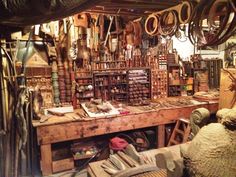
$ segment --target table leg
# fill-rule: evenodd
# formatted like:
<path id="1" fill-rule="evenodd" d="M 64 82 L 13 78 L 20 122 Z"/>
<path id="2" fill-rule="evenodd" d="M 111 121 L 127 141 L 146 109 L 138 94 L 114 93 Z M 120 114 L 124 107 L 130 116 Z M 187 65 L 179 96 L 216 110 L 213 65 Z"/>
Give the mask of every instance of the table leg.
<path id="1" fill-rule="evenodd" d="M 160 148 L 165 146 L 165 125 L 159 125 L 157 128 L 157 141 L 158 139 L 157 144 L 157 148 Z"/>
<path id="2" fill-rule="evenodd" d="M 47 145 L 42 145 L 40 146 L 41 152 L 41 165 L 42 175 L 44 176 L 52 174 L 52 155 L 51 144 L 45 144 Z"/>

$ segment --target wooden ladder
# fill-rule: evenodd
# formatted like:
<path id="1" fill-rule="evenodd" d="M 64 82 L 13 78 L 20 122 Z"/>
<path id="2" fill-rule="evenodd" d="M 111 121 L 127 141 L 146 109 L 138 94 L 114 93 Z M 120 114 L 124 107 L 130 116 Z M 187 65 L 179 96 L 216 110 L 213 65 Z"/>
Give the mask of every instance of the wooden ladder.
<path id="1" fill-rule="evenodd" d="M 189 136 L 191 131 L 191 126 L 190 128 L 189 120 L 184 119 L 181 119 L 177 120 L 176 124 L 172 133 L 169 141 L 167 146 L 175 145 L 187 142 Z"/>

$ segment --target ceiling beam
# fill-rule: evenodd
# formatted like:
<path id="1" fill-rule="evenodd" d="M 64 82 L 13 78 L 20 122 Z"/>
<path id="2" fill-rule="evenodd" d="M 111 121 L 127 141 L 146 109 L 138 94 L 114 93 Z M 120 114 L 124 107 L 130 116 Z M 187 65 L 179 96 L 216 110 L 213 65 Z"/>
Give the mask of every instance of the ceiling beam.
<path id="1" fill-rule="evenodd" d="M 146 15 L 143 13 L 137 13 L 124 11 L 120 11 L 118 14 L 117 11 L 113 10 L 103 10 L 92 9 L 85 11 L 88 13 L 102 14 L 113 15 L 127 16 L 140 17 Z"/>
<path id="2" fill-rule="evenodd" d="M 98 4 L 104 6 L 105 8 L 108 7 L 108 8 L 110 7 L 114 8 L 115 6 L 115 8 L 128 9 L 164 9 L 170 7 L 170 6 L 163 5 L 153 4 L 144 4 L 128 3 L 109 3 L 103 2 L 105 3 Z"/>
<path id="3" fill-rule="evenodd" d="M 165 1 L 158 0 L 154 1 L 142 0 L 118 0 L 120 1 L 114 0 L 106 0 L 102 2 L 106 3 L 110 3 L 123 4 L 130 4 L 137 5 L 135 4 L 150 5 L 161 5 L 168 6 L 168 7 L 176 5 L 180 3 L 182 1 L 176 1 L 176 0 L 174 1 L 170 0 L 172 1 L 164 0 Z"/>

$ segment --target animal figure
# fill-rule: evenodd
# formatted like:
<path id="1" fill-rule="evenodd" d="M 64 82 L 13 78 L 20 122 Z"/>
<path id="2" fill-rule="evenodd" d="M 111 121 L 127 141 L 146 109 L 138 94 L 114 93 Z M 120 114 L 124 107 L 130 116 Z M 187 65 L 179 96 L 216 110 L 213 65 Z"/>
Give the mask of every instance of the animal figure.
<path id="1" fill-rule="evenodd" d="M 202 127 L 186 149 L 181 149 L 184 160 L 185 166 L 187 170 L 188 176 L 193 177 L 236 177 L 236 109 L 226 109 L 228 110 L 223 109 L 218 111 L 217 116 L 220 123 L 212 123 L 206 126 Z"/>

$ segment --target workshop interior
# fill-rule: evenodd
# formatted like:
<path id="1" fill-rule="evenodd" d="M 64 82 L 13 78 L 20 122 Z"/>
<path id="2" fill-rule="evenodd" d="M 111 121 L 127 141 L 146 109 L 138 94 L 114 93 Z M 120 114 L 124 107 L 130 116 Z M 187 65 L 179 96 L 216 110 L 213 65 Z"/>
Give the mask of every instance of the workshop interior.
<path id="1" fill-rule="evenodd" d="M 236 177 L 236 32 L 236 0 L 230 0 L 33 0 L 1 0 L 0 5 L 0 172 L 0 177 L 179 177 Z"/>

